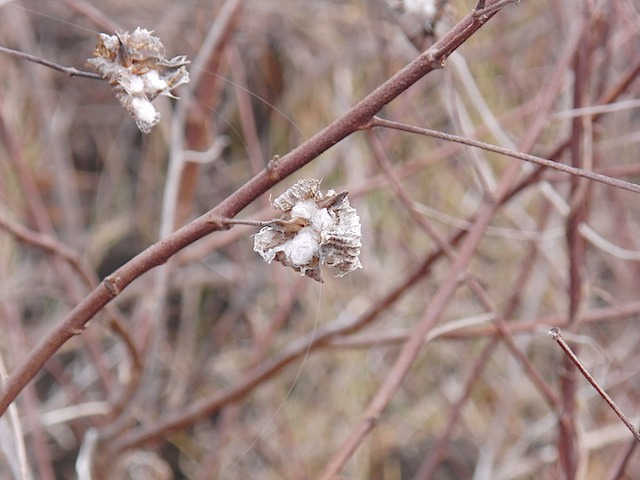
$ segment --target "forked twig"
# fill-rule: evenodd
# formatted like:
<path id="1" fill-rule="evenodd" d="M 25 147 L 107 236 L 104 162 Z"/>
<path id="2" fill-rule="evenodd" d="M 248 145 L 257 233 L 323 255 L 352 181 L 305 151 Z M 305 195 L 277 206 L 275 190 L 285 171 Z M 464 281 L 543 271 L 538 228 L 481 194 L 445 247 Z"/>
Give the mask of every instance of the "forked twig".
<path id="1" fill-rule="evenodd" d="M 582 364 L 561 335 L 559 329 L 554 327 L 548 333 L 549 337 L 553 340 L 557 342 L 560 347 L 571 361 L 601 396 L 614 411 L 632 433 L 637 441 L 640 443 L 640 432 L 630 421 L 613 400 L 606 392 L 596 381 Z"/>

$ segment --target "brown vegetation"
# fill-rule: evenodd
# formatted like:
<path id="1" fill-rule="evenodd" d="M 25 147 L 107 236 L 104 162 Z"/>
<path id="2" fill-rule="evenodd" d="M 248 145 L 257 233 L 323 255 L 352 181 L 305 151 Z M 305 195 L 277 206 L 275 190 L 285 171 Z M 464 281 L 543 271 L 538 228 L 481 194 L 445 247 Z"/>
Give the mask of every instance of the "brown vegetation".
<path id="1" fill-rule="evenodd" d="M 143 469 L 150 478 L 187 478 L 556 479 L 631 479 L 640 468 L 633 434 L 569 359 L 568 347 L 633 423 L 640 403 L 640 385 L 636 378 L 640 278 L 638 130 L 640 13 L 633 1 L 494 1 L 478 12 L 471 1 L 440 2 L 434 31 L 415 31 L 411 18 L 379 1 L 153 1 L 25 0 L 0 3 L 0 45 L 82 71 L 100 33 L 148 28 L 163 41 L 168 56 L 187 54 L 191 83 L 176 90 L 180 100 L 161 97 L 153 101 L 162 118 L 149 135 L 142 135 L 104 81 L 63 73 L 0 51 L 0 354 L 3 380 L 0 401 L 0 477 L 24 478 L 130 478 Z M 278 215 L 269 202 L 301 178 L 322 178 L 322 189 L 346 192 L 362 223 L 361 269 L 337 279 L 327 269 L 322 285 L 277 263 L 267 265 L 253 249 L 254 226 L 229 224 L 227 217 L 264 221 Z M 548 337 L 551 327 L 561 328 L 560 346 Z"/>

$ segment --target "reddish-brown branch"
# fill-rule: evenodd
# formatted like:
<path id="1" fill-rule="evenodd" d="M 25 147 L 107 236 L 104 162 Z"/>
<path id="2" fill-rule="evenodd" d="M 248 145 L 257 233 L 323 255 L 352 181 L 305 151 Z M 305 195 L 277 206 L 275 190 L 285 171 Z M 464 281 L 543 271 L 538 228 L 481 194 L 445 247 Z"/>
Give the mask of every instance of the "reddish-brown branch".
<path id="1" fill-rule="evenodd" d="M 408 132 L 459 143 L 504 155 L 510 157 L 533 163 L 567 173 L 577 177 L 581 177 L 626 190 L 636 193 L 640 193 L 640 185 L 636 184 L 588 170 L 555 162 L 551 160 L 529 154 L 518 152 L 505 148 L 455 135 L 384 119 L 375 116 L 370 123 L 368 127 L 383 127 L 396 129 Z"/>
<path id="2" fill-rule="evenodd" d="M 571 179 L 570 205 L 571 210 L 566 220 L 566 237 L 569 262 L 569 279 L 567 287 L 569 304 L 568 309 L 568 324 L 570 329 L 578 328 L 584 293 L 583 274 L 586 242 L 578 230 L 580 225 L 587 220 L 589 183 L 574 175 Z M 576 371 L 570 368 L 569 359 L 563 358 L 564 374 L 560 376 L 561 407 L 560 414 L 561 421 L 558 426 L 558 452 L 560 467 L 567 479 L 575 478 L 581 454 L 577 441 L 576 422 Z M 588 30 L 585 34 L 575 56 L 573 67 L 574 78 L 573 107 L 578 109 L 588 104 L 587 89 L 590 62 L 593 52 L 593 30 Z M 572 128 L 569 146 L 571 157 L 571 165 L 576 168 L 593 168 L 591 149 L 585 144 L 592 142 L 592 136 L 586 126 L 590 119 L 583 117 L 576 117 L 571 121 Z"/>
<path id="3" fill-rule="evenodd" d="M 96 282 L 94 275 L 85 265 L 83 265 L 79 256 L 75 251 L 53 237 L 48 235 L 33 231 L 11 220 L 0 214 L 0 228 L 10 233 L 22 242 L 34 246 L 54 255 L 67 262 L 80 276 L 87 286 L 94 286 Z"/>
<path id="4" fill-rule="evenodd" d="M 550 338 L 557 342 L 563 351 L 568 359 L 589 382 L 631 432 L 637 442 L 640 443 L 640 433 L 636 427 L 631 422 L 613 400 L 597 382 L 580 361 L 574 352 L 561 335 L 558 328 L 552 328 L 549 332 Z"/>

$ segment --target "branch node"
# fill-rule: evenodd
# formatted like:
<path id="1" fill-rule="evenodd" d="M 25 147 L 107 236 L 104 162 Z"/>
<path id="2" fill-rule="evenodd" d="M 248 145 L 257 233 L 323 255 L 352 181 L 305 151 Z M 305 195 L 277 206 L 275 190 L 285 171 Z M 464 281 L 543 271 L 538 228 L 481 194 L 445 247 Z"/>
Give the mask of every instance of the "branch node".
<path id="1" fill-rule="evenodd" d="M 472 11 L 472 15 L 477 22 L 481 23 L 485 23 L 489 18 L 484 8 L 482 9 L 474 8 Z"/>
<path id="2" fill-rule="evenodd" d="M 103 283 L 106 289 L 113 298 L 115 298 L 121 292 L 121 288 L 119 284 L 121 279 L 117 276 L 110 275 L 104 278 Z"/>
<path id="3" fill-rule="evenodd" d="M 216 216 L 218 217 L 212 217 L 207 220 L 208 223 L 214 227 L 214 230 L 229 230 L 235 223 L 231 221 L 232 219 Z"/>
<path id="4" fill-rule="evenodd" d="M 504 7 L 510 4 L 515 4 L 519 3 L 519 0 L 498 0 L 490 5 L 485 5 L 485 0 L 478 0 L 476 6 L 471 13 L 475 20 L 482 24 L 483 24 L 490 18 L 491 14 L 495 13 Z"/>
<path id="5" fill-rule="evenodd" d="M 433 69 L 443 69 L 446 65 L 446 55 L 436 54 L 432 51 L 426 51 L 425 54 L 425 59 L 428 65 Z"/>
<path id="6" fill-rule="evenodd" d="M 280 156 L 277 154 L 273 156 L 273 157 L 267 164 L 266 169 L 270 179 L 273 181 L 277 181 L 278 179 L 276 171 L 279 165 L 280 161 Z"/>

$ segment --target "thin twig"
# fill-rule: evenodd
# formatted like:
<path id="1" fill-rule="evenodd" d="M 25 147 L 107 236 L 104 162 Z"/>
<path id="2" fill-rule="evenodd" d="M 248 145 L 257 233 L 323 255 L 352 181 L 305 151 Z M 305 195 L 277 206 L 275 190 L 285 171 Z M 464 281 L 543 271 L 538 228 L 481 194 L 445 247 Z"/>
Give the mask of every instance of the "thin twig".
<path id="1" fill-rule="evenodd" d="M 13 221 L 0 212 L 0 230 L 5 230 L 11 234 L 17 239 L 23 243 L 37 247 L 62 259 L 68 263 L 80 276 L 87 286 L 94 287 L 97 283 L 94 274 L 82 262 L 77 252 L 52 236 L 46 234 L 31 230 L 18 223 Z"/>
<path id="2" fill-rule="evenodd" d="M 483 142 L 455 135 L 384 119 L 376 116 L 371 121 L 365 128 L 378 127 L 382 127 L 394 129 L 459 143 L 489 151 L 557 170 L 576 176 L 585 178 L 618 188 L 636 193 L 640 193 L 640 185 L 629 182 L 591 171 L 556 162 L 540 157 L 520 152 L 516 152 L 512 150 Z"/>
<path id="3" fill-rule="evenodd" d="M 640 433 L 638 430 L 630 421 L 604 389 L 602 389 L 596 381 L 582 364 L 561 335 L 559 329 L 554 327 L 548 333 L 549 337 L 553 340 L 557 342 L 560 347 L 571 361 L 614 411 L 632 433 L 637 441 L 640 443 Z"/>
<path id="4" fill-rule="evenodd" d="M 474 10 L 474 14 L 477 16 L 481 16 L 490 14 L 498 11 L 506 6 L 511 4 L 518 3 L 520 0 L 498 0 L 490 5 L 485 5 L 485 0 L 479 0 Z"/>
<path id="5" fill-rule="evenodd" d="M 226 218 L 222 218 L 217 221 L 226 226 L 240 225 L 244 225 L 258 227 L 270 226 L 272 222 L 266 221 L 261 221 L 238 219 Z"/>
<path id="6" fill-rule="evenodd" d="M 40 64 L 61 72 L 66 74 L 71 77 L 75 76 L 100 80 L 104 79 L 97 73 L 79 70 L 74 67 L 67 67 L 56 63 L 30 54 L 5 47 L 0 46 L 0 52 L 3 52 L 18 58 Z"/>
<path id="7" fill-rule="evenodd" d="M 8 461 L 13 461 L 15 465 L 15 470 L 17 474 L 16 478 L 22 480 L 26 480 L 33 477 L 32 476 L 27 458 L 25 443 L 24 442 L 25 438 L 16 404 L 12 404 L 9 408 L 7 422 L 11 432 L 11 442 L 14 449 L 12 453 L 16 458 L 14 459 L 9 456 Z M 6 368 L 1 353 L 0 355 L 0 383 L 4 381 L 7 376 Z"/>

